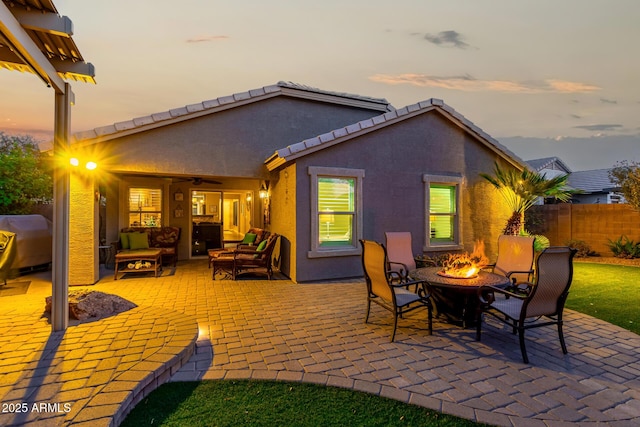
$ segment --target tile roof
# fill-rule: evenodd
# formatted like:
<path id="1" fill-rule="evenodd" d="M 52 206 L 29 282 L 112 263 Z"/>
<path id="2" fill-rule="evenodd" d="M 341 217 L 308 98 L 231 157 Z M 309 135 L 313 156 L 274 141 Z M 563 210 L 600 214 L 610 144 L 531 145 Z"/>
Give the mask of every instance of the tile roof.
<path id="1" fill-rule="evenodd" d="M 213 99 L 133 119 L 85 131 L 74 133 L 75 142 L 87 141 L 97 139 L 106 140 L 171 124 L 243 105 L 281 95 L 334 103 L 375 110 L 382 112 L 393 111 L 394 109 L 386 99 L 370 97 L 340 92 L 333 92 L 295 83 L 281 81 L 276 84 Z"/>
<path id="2" fill-rule="evenodd" d="M 585 193 L 608 192 L 610 189 L 618 187 L 609 178 L 608 174 L 611 169 L 598 169 L 594 170 L 590 170 L 573 172 L 569 175 L 568 184 L 572 187 L 584 191 Z"/>
<path id="3" fill-rule="evenodd" d="M 432 98 L 427 100 L 385 113 L 379 116 L 364 120 L 288 146 L 276 151 L 265 163 L 269 170 L 273 170 L 285 163 L 308 154 L 318 151 L 347 140 L 424 113 L 435 110 L 440 112 L 482 142 L 491 149 L 518 167 L 523 168 L 527 167 L 526 163 L 516 155 L 454 109 L 439 99 Z"/>
<path id="4" fill-rule="evenodd" d="M 546 157 L 546 158 L 527 160 L 526 162 L 530 167 L 539 172 L 544 169 L 554 164 L 554 163 L 567 173 L 571 173 L 571 169 L 558 157 Z"/>

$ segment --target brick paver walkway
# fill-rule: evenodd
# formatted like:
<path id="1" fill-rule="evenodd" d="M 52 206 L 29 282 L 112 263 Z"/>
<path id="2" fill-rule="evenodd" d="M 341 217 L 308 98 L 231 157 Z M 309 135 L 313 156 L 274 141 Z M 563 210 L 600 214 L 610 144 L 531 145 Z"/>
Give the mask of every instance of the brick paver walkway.
<path id="1" fill-rule="evenodd" d="M 4 300 L 23 301 L 20 307 L 0 314 L 0 328 L 15 328 L 0 337 L 0 402 L 62 402 L 59 392 L 70 392 L 71 411 L 53 419 L 57 425 L 90 422 L 94 425 L 115 425 L 139 395 L 165 379 L 168 373 L 147 375 L 135 394 L 123 390 L 123 385 L 131 388 L 143 374 L 134 375 L 136 362 L 114 364 L 112 357 L 127 357 L 123 352 L 138 348 L 144 354 L 142 341 L 152 342 L 164 351 L 189 352 L 195 321 L 200 332 L 195 353 L 170 379 L 174 380 L 253 378 L 304 381 L 352 388 L 392 398 L 498 426 L 640 426 L 640 336 L 579 313 L 566 310 L 566 338 L 569 354 L 563 356 L 554 327 L 528 331 L 529 366 L 522 363 L 517 338 L 492 321 L 484 330 L 482 343 L 475 342 L 475 332 L 436 321 L 432 337 L 427 334 L 423 314 L 400 320 L 396 341 L 390 344 L 391 320 L 388 312 L 373 306 L 372 324 L 364 324 L 366 290 L 362 281 L 297 285 L 287 280 L 211 280 L 206 261 L 180 263 L 173 275 L 154 278 L 133 277 L 115 281 L 108 275 L 92 288 L 120 295 L 140 305 L 137 309 L 106 319 L 71 327 L 62 340 L 51 333 L 49 324 L 33 319 L 38 304 L 30 303 L 45 294 L 32 288 L 26 296 L 0 298 L 0 309 Z M 20 421 L 52 419 L 45 415 L 30 412 L 27 416 L 0 414 L 0 423 Z M 149 334 L 164 334 L 174 323 L 179 346 L 165 341 L 169 338 L 151 338 Z M 86 343 L 107 340 L 95 350 L 80 355 L 77 342 Z M 149 365 L 140 372 L 154 372 L 158 365 Z M 179 366 L 177 354 L 173 360 L 174 371 Z M 33 324 L 33 333 L 25 334 Z M 44 356 L 47 351 L 57 356 Z"/>

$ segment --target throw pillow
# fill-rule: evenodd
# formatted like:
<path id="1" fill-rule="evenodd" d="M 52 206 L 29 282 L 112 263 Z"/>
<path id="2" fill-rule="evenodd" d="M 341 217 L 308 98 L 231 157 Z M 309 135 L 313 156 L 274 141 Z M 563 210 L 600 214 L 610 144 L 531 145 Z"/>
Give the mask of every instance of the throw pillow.
<path id="1" fill-rule="evenodd" d="M 267 241 L 265 240 L 261 242 L 260 243 L 257 248 L 256 251 L 262 251 L 266 248 L 267 244 Z"/>
<path id="2" fill-rule="evenodd" d="M 256 252 L 263 252 L 267 244 L 267 241 L 265 240 L 261 242 L 260 243 L 256 249 Z M 257 253 L 254 255 L 254 259 L 257 259 L 262 255 Z"/>
<path id="3" fill-rule="evenodd" d="M 120 233 L 120 244 L 123 250 L 130 249 L 129 234 L 130 233 Z"/>
<path id="4" fill-rule="evenodd" d="M 140 249 L 149 249 L 149 244 L 148 237 L 147 233 L 143 232 L 141 233 L 129 233 L 129 244 L 131 250 Z"/>
<path id="5" fill-rule="evenodd" d="M 258 234 L 248 233 L 247 233 L 241 243 L 242 244 L 246 245 L 250 245 L 254 243 L 256 239 L 257 235 Z"/>

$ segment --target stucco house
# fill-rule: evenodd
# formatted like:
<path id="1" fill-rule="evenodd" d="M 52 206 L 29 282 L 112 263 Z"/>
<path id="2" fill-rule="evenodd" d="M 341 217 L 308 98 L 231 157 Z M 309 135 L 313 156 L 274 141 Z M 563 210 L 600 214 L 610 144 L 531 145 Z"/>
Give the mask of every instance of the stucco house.
<path id="1" fill-rule="evenodd" d="M 249 227 L 263 227 L 281 235 L 277 258 L 281 272 L 297 282 L 362 276 L 359 238 L 384 240 L 384 231 L 412 231 L 414 253 L 471 250 L 476 240 L 484 240 L 489 256 L 495 256 L 497 238 L 509 213 L 496 190 L 478 176 L 480 172 L 491 172 L 496 161 L 503 167 L 526 168 L 524 162 L 448 105 L 436 98 L 396 110 L 384 99 L 326 91 L 297 84 L 281 83 L 76 134 L 71 154 L 98 162 L 96 171 L 74 175 L 71 192 L 72 225 L 71 262 L 78 263 L 71 285 L 97 282 L 97 250 L 100 233 L 104 242 L 116 240 L 120 229 L 132 225 L 170 225 L 182 228 L 178 258 L 185 260 L 205 256 L 195 245 L 194 231 L 204 225 L 221 224 L 227 241 L 243 235 Z M 90 235 L 96 249 L 86 251 L 86 240 Z"/>

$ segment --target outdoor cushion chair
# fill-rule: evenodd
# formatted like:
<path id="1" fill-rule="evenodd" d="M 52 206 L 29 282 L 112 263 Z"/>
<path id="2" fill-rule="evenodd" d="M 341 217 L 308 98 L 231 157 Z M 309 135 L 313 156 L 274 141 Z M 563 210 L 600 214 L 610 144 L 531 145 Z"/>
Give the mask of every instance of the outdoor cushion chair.
<path id="1" fill-rule="evenodd" d="M 0 281 L 2 281 L 3 285 L 6 285 L 7 281 L 11 274 L 12 267 L 17 255 L 17 247 L 16 234 L 12 232 L 0 230 Z"/>
<path id="2" fill-rule="evenodd" d="M 498 256 L 495 264 L 486 267 L 492 267 L 493 273 L 502 275 L 511 279 L 512 283 L 530 281 L 533 273 L 533 266 L 535 254 L 534 247 L 535 238 L 531 236 L 500 235 L 498 239 Z"/>
<path id="3" fill-rule="evenodd" d="M 563 332 L 563 311 L 572 281 L 573 271 L 573 260 L 576 250 L 568 247 L 549 247 L 540 254 L 536 261 L 536 279 L 534 283 L 526 282 L 518 282 L 518 288 L 526 286 L 526 294 L 513 292 L 492 286 L 483 286 L 478 289 L 479 302 L 476 321 L 477 325 L 476 340 L 480 342 L 483 314 L 489 314 L 512 327 L 513 334 L 518 333 L 521 351 L 524 363 L 529 363 L 526 350 L 524 334 L 525 330 L 550 325 L 557 325 L 559 337 L 563 353 L 567 353 Z"/>
<path id="4" fill-rule="evenodd" d="M 264 274 L 271 280 L 272 274 L 272 257 L 279 235 L 274 233 L 269 235 L 268 239 L 263 241 L 256 247 L 241 247 L 233 251 L 233 261 L 234 263 L 232 273 L 234 281 L 238 275 L 247 272 L 254 272 Z"/>
<path id="5" fill-rule="evenodd" d="M 267 240 L 270 234 L 270 232 L 264 229 L 254 227 L 249 229 L 245 234 L 242 241 L 238 242 L 237 248 L 246 247 L 256 247 L 263 241 Z"/>
<path id="6" fill-rule="evenodd" d="M 416 309 L 426 307 L 428 311 L 428 326 L 429 334 L 432 334 L 432 306 L 427 288 L 427 283 L 423 281 L 413 281 L 398 283 L 393 283 L 392 277 L 399 273 L 388 270 L 388 260 L 386 248 L 383 244 L 374 241 L 360 240 L 363 249 L 362 254 L 362 263 L 368 291 L 365 323 L 368 322 L 372 301 L 394 314 L 394 324 L 390 342 L 394 341 L 399 317 Z M 412 285 L 416 285 L 417 292 L 412 292 L 407 288 Z"/>
<path id="7" fill-rule="evenodd" d="M 416 269 L 416 265 L 412 250 L 412 236 L 410 232 L 385 232 L 385 244 L 389 261 L 388 269 L 399 274 L 402 280 L 406 281 L 410 280 L 408 276 L 409 272 Z"/>

